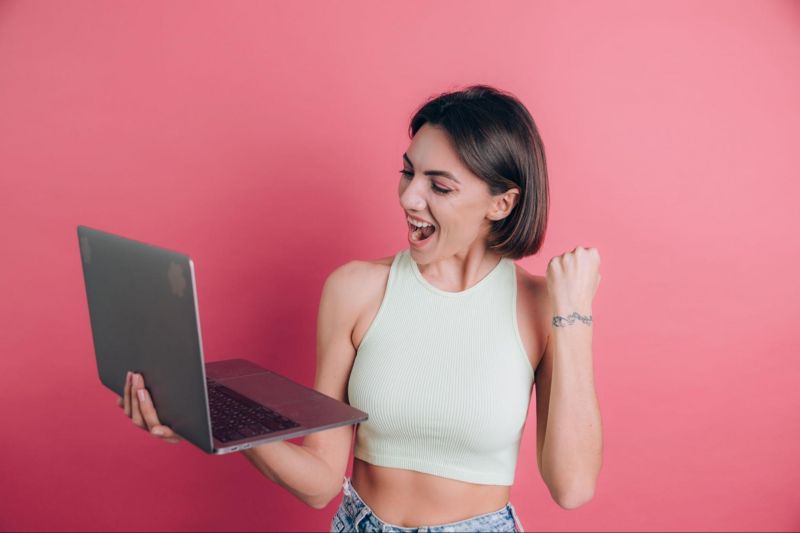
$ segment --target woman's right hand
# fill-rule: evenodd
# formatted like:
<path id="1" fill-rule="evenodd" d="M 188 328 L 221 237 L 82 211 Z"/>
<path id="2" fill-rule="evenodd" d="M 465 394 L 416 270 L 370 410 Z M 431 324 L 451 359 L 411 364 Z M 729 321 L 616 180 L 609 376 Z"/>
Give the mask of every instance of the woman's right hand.
<path id="1" fill-rule="evenodd" d="M 170 443 L 177 443 L 184 439 L 168 427 L 160 423 L 149 393 L 145 387 L 143 378 L 139 373 L 128 372 L 124 389 L 124 397 L 119 397 L 117 401 L 118 406 L 124 409 L 125 414 L 132 420 L 133 424 L 147 431 L 154 436 Z"/>

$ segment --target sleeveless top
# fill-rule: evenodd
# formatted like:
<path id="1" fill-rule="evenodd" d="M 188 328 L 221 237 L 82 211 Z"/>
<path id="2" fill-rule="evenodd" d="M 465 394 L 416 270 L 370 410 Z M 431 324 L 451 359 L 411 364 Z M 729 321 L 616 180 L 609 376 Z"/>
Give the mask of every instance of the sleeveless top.
<path id="1" fill-rule="evenodd" d="M 408 248 L 396 253 L 391 266 L 386 289 L 378 311 L 358 348 L 348 384 L 348 400 L 351 405 L 366 412 L 369 418 L 357 426 L 354 456 L 375 465 L 413 470 L 478 484 L 512 485 L 522 432 L 527 418 L 534 373 L 517 327 L 515 263 L 505 256 L 492 271 L 472 287 L 460 292 L 442 291 L 423 277 Z"/>

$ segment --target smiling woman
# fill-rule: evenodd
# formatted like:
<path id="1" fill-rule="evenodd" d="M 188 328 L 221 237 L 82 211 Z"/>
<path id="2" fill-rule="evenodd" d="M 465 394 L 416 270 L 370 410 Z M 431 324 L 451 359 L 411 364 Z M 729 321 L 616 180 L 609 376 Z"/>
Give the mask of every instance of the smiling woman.
<path id="1" fill-rule="evenodd" d="M 478 85 L 429 99 L 415 112 L 409 127 L 410 144 L 402 157 L 398 193 L 408 228 L 409 248 L 385 259 L 352 266 L 353 285 L 342 293 L 365 295 L 351 337 L 356 353 L 347 377 L 347 402 L 369 413 L 369 419 L 357 426 L 352 481 L 344 476 L 344 497 L 332 523 L 332 531 L 395 531 L 418 527 L 431 531 L 473 530 L 490 531 L 523 530 L 509 498 L 534 379 L 534 371 L 546 343 L 546 296 L 542 284 L 516 267 L 512 260 L 537 253 L 543 241 L 548 213 L 548 188 L 543 146 L 531 116 L 517 98 L 488 86 Z M 517 314 L 518 301 L 521 308 L 539 310 Z"/>
<path id="2" fill-rule="evenodd" d="M 436 166 L 424 170 L 421 174 L 431 179 L 431 192 L 453 203 L 452 195 L 465 185 L 465 179 L 478 183 L 494 198 L 514 190 L 516 208 L 508 215 L 491 220 L 486 235 L 486 248 L 497 255 L 516 259 L 535 254 L 540 248 L 544 239 L 549 211 L 549 191 L 544 146 L 533 119 L 523 104 L 513 95 L 485 85 L 475 85 L 461 91 L 442 94 L 427 101 L 416 111 L 409 125 L 409 135 L 413 144 L 403 156 L 404 167 L 400 172 L 404 183 L 415 178 L 415 160 L 419 170 L 423 165 L 416 159 L 429 155 L 432 150 L 416 154 L 424 148 L 413 145 L 420 130 L 438 129 L 437 139 L 457 156 L 450 160 L 442 149 L 436 150 Z M 427 158 L 425 162 L 433 164 L 433 160 Z"/>

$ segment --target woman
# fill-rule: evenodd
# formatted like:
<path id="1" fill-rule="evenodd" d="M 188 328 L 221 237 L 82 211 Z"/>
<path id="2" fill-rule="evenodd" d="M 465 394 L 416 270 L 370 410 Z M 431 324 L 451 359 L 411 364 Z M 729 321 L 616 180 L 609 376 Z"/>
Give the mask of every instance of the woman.
<path id="1" fill-rule="evenodd" d="M 409 248 L 376 261 L 352 261 L 336 269 L 325 281 L 319 306 L 315 389 L 368 412 L 370 418 L 357 426 L 352 479 L 345 476 L 354 434 L 351 426 L 309 434 L 300 446 L 284 440 L 241 451 L 260 472 L 312 507 L 322 509 L 344 489 L 344 496 L 331 525 L 332 531 L 522 531 L 509 495 L 534 382 L 537 386 L 537 464 L 554 500 L 564 508 L 575 508 L 592 498 L 602 459 L 601 419 L 592 379 L 591 304 L 600 279 L 598 250 L 580 247 L 550 260 L 546 277 L 530 275 L 512 261 L 538 252 L 544 239 L 548 210 L 548 186 L 544 149 L 532 117 L 514 96 L 481 84 L 432 98 L 417 111 L 410 123 L 411 142 L 403 157 L 398 196 L 409 231 Z M 159 422 L 140 375 L 132 376 L 119 403 L 137 425 L 172 443 L 181 438 Z"/>

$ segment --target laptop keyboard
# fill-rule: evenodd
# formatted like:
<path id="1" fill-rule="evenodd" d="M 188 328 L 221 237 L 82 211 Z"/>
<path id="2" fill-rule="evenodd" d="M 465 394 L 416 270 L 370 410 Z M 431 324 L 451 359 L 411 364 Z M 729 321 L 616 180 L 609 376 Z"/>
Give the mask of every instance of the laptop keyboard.
<path id="1" fill-rule="evenodd" d="M 207 380 L 207 384 L 213 436 L 222 442 L 233 441 L 255 436 L 268 434 L 277 431 L 299 426 L 300 424 L 220 384 Z"/>

